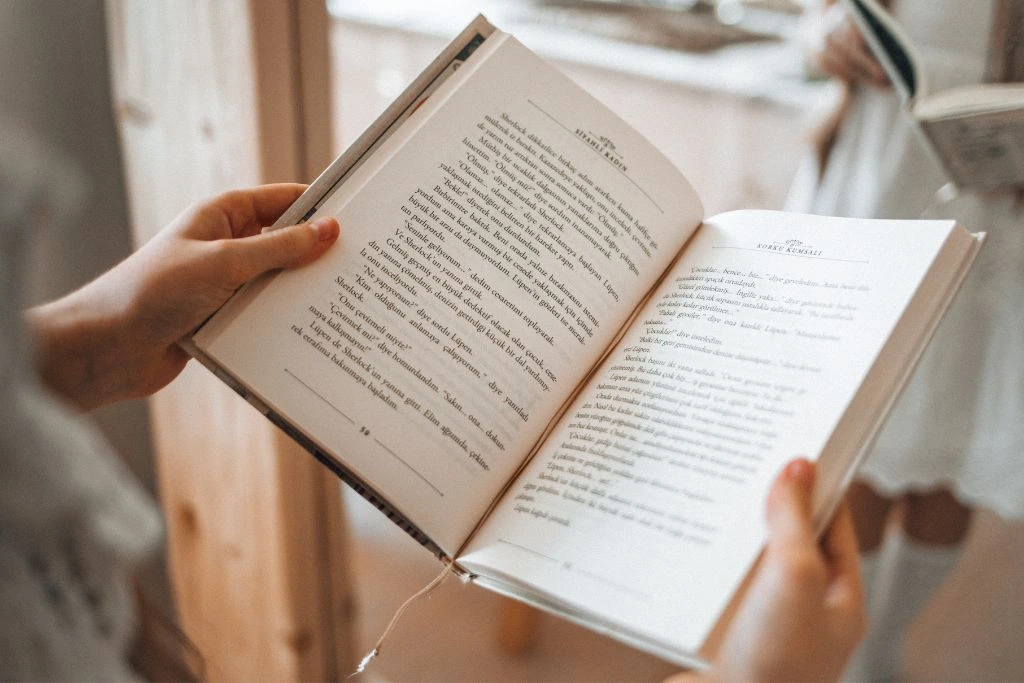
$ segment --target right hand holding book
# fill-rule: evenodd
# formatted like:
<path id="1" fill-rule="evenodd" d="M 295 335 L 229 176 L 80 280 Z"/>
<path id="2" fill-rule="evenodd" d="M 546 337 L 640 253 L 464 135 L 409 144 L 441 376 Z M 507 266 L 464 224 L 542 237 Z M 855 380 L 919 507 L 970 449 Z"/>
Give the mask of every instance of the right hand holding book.
<path id="1" fill-rule="evenodd" d="M 874 57 L 862 34 L 844 6 L 832 5 L 821 12 L 810 29 L 808 62 L 817 73 L 837 78 L 848 84 L 867 84 L 882 88 L 888 87 L 889 81 L 882 67 Z"/>
<path id="2" fill-rule="evenodd" d="M 856 540 L 849 510 L 844 504 L 819 542 L 812 519 L 811 505 L 815 468 L 808 460 L 798 459 L 789 463 L 775 481 L 768 498 L 766 513 L 770 536 L 755 579 L 728 632 L 710 671 L 698 676 L 710 675 L 717 680 L 758 680 L 821 681 L 837 680 L 865 630 L 864 592 L 859 571 Z M 694 678 L 694 674 L 684 674 L 665 683 L 680 683 Z"/>

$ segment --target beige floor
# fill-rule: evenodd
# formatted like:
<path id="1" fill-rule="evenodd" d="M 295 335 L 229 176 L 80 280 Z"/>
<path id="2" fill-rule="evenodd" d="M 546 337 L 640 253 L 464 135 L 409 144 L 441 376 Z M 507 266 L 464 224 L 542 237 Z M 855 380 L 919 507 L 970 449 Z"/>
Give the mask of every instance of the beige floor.
<path id="1" fill-rule="evenodd" d="M 365 680 L 377 682 L 394 681 L 656 681 L 675 671 L 670 665 L 556 618 L 543 615 L 537 630 L 535 647 L 521 656 L 505 656 L 496 645 L 501 599 L 483 590 L 452 580 L 408 611 L 379 659 L 374 662 Z M 1024 681 L 1024 525 L 1008 525 L 984 513 L 978 519 L 961 562 L 911 633 L 906 667 L 909 680 L 988 681 Z M 345 492 L 356 538 L 356 586 L 359 603 L 359 651 L 370 648 L 399 604 L 435 576 L 440 566 L 422 549 L 356 495 Z"/>

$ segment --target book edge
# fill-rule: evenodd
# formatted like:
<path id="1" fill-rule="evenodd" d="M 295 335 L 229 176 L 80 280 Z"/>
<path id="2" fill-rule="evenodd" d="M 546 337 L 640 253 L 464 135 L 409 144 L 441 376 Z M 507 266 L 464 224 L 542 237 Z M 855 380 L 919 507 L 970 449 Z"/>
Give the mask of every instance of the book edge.
<path id="1" fill-rule="evenodd" d="M 574 609 L 536 591 L 531 590 L 515 582 L 492 576 L 469 573 L 468 581 L 480 587 L 531 606 L 597 633 L 611 638 L 632 647 L 684 668 L 702 671 L 709 669 L 712 664 L 698 654 L 679 650 L 654 639 L 626 629 L 619 628 L 610 622 Z"/>

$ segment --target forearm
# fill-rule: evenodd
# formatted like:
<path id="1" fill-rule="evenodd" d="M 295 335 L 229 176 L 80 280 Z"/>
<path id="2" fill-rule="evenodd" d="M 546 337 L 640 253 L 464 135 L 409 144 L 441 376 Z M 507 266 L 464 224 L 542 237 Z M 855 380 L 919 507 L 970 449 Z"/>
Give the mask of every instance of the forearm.
<path id="1" fill-rule="evenodd" d="M 126 305 L 115 292 L 104 292 L 103 283 L 96 281 L 60 299 L 28 310 L 25 315 L 34 345 L 36 369 L 42 381 L 53 391 L 77 407 L 88 410 L 115 400 L 122 392 L 128 372 L 120 342 L 123 333 Z"/>
<path id="2" fill-rule="evenodd" d="M 676 674 L 665 680 L 663 683 L 713 683 L 716 679 L 711 670 L 700 672 L 692 670 Z"/>

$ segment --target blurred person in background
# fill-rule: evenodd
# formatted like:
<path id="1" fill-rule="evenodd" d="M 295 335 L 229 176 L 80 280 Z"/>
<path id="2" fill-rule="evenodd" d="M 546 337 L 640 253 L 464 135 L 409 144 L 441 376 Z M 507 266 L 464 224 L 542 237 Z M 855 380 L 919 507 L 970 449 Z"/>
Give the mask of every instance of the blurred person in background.
<path id="1" fill-rule="evenodd" d="M 850 496 L 861 554 L 870 630 L 846 674 L 850 680 L 891 680 L 900 674 L 900 652 L 905 631 L 957 561 L 970 524 L 972 508 L 986 507 L 1008 520 L 1024 520 L 1024 305 L 1024 217 L 1019 193 L 963 194 L 949 204 L 936 201 L 936 192 L 948 181 L 911 128 L 898 97 L 842 4 L 836 0 L 815 0 L 806 18 L 805 48 L 810 68 L 843 82 L 843 94 L 835 115 L 820 129 L 815 154 L 808 157 L 792 189 L 786 209 L 807 213 L 868 218 L 915 219 L 926 213 L 938 218 L 956 218 L 970 229 L 989 232 L 986 246 L 879 437 Z M 932 91 L 981 82 L 1018 82 L 1024 80 L 1024 0 L 883 0 L 918 48 Z M 887 534 L 887 523 L 895 512 L 899 525 Z"/>

